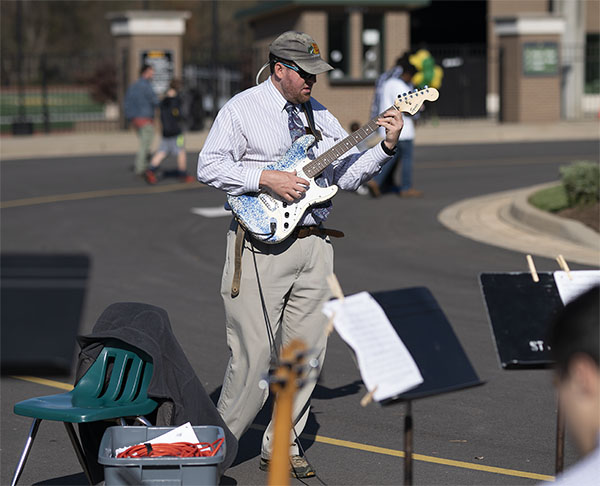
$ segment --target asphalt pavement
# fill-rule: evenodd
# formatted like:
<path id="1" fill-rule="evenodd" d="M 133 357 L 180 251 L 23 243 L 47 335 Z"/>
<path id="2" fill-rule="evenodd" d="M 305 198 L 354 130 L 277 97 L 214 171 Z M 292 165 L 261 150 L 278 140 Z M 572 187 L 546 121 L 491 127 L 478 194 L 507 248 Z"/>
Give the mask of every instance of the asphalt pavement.
<path id="1" fill-rule="evenodd" d="M 448 212 L 459 203 L 470 209 L 481 205 L 481 198 L 510 193 L 557 180 L 559 166 L 577 160 L 598 160 L 598 122 L 593 121 L 545 126 L 506 127 L 487 122 L 459 124 L 421 127 L 415 155 L 415 181 L 426 197 L 408 200 L 388 194 L 378 200 L 343 192 L 336 196 L 329 226 L 344 230 L 347 237 L 334 241 L 336 274 L 345 293 L 427 287 L 437 300 L 484 385 L 413 402 L 415 453 L 414 484 L 460 485 L 533 484 L 553 478 L 556 412 L 550 372 L 542 370 L 505 371 L 499 365 L 479 285 L 481 272 L 527 271 L 525 253 L 530 247 L 539 272 L 558 269 L 552 252 L 563 252 L 567 240 L 519 221 L 509 234 L 493 237 L 494 224 L 486 226 L 487 241 L 473 230 L 451 229 L 453 222 L 462 218 Z M 136 141 L 132 133 L 40 136 L 0 139 L 2 252 L 61 253 L 82 252 L 92 257 L 92 268 L 79 333 L 88 333 L 105 307 L 119 301 L 142 301 L 165 308 L 169 314 L 175 334 L 206 389 L 216 400 L 228 357 L 219 290 L 228 217 L 221 214 L 222 193 L 199 184 L 182 185 L 168 178 L 151 188 L 130 172 Z M 402 484 L 404 405 L 360 407 L 365 390 L 354 362 L 344 342 L 334 333 L 331 337 L 322 377 L 315 391 L 311 416 L 301 441 L 320 478 L 306 481 L 311 484 Z M 33 396 L 56 393 L 73 381 L 73 376 L 52 377 L 50 382 L 3 375 L 1 381 L 1 484 L 8 484 L 29 426 L 29 420 L 12 414 L 13 403 Z M 43 423 L 20 484 L 85 484 L 84 479 L 61 424 Z M 223 479 L 223 484 L 266 484 L 266 475 L 258 469 L 260 435 L 269 414 L 263 411 L 241 441 L 239 458 Z M 193 167 L 203 134 L 188 136 L 189 166 Z M 580 261 L 565 255 L 573 270 L 598 268 L 597 261 Z M 519 236 L 529 237 L 536 235 L 522 250 L 508 244 Z M 577 251 L 593 256 L 597 248 L 571 242 Z M 545 254 L 535 253 L 547 239 L 555 244 Z M 566 464 L 571 464 L 577 456 L 568 441 Z"/>

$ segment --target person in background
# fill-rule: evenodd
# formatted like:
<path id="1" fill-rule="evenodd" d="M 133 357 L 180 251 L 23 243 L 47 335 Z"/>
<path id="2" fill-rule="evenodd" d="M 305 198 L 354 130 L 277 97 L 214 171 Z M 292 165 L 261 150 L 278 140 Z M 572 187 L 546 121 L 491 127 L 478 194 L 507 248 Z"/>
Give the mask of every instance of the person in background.
<path id="1" fill-rule="evenodd" d="M 156 173 L 162 161 L 171 154 L 177 156 L 177 176 L 181 182 L 194 182 L 195 178 L 187 174 L 186 168 L 187 164 L 183 131 L 182 124 L 182 102 L 179 94 L 181 87 L 180 80 L 174 79 L 170 83 L 169 88 L 160 104 L 160 113 L 162 128 L 162 139 L 158 149 L 152 158 L 149 166 L 144 175 L 148 184 L 156 184 L 158 180 Z"/>
<path id="2" fill-rule="evenodd" d="M 137 175 L 143 176 L 146 169 L 154 135 L 154 116 L 155 110 L 159 103 L 158 97 L 154 92 L 151 81 L 154 74 L 154 70 L 152 66 L 145 64 L 140 68 L 140 78 L 127 89 L 124 100 L 124 112 L 125 116 L 136 130 L 139 140 L 139 148 L 135 160 L 134 170 Z"/>
<path id="3" fill-rule="evenodd" d="M 419 197 L 423 195 L 422 191 L 417 190 L 412 187 L 413 155 L 415 128 L 414 116 L 404 114 L 404 126 L 398 142 L 394 159 L 384 166 L 381 172 L 366 183 L 372 197 L 380 197 L 386 188 L 390 187 L 392 191 L 403 197 Z M 406 52 L 398 61 L 399 70 L 394 72 L 401 72 L 400 77 L 390 77 L 383 82 L 379 99 L 379 114 L 393 105 L 399 94 L 414 90 L 411 80 L 417 70 L 409 61 L 409 56 Z M 401 168 L 401 184 L 398 188 L 394 183 L 394 174 L 399 164 Z M 380 131 L 380 136 L 384 134 Z"/>
<path id="4" fill-rule="evenodd" d="M 550 342 L 550 347 L 556 363 L 554 381 L 561 407 L 564 412 L 567 426 L 572 435 L 583 458 L 573 466 L 558 476 L 553 484 L 561 486 L 580 486 L 597 485 L 600 475 L 600 362 L 599 358 L 600 338 L 599 334 L 600 320 L 600 286 L 595 286 L 566 305 L 553 325 Z"/>

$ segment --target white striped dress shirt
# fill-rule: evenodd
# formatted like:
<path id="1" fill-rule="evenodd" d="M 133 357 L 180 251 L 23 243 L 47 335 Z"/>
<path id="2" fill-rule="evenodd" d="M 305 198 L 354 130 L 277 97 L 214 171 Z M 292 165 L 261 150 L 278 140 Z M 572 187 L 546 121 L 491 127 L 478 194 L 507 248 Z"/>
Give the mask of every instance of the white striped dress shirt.
<path id="1" fill-rule="evenodd" d="M 261 172 L 267 164 L 278 161 L 292 145 L 288 124 L 288 114 L 285 108 L 287 102 L 269 78 L 259 85 L 248 89 L 230 99 L 219 111 L 198 158 L 197 175 L 201 182 L 235 195 L 258 191 Z M 336 184 L 343 190 L 355 190 L 365 181 L 380 170 L 381 166 L 390 159 L 379 144 L 361 154 L 355 147 L 326 168 L 323 174 L 329 184 Z M 318 156 L 348 135 L 334 116 L 322 105 L 311 98 L 316 128 L 321 131 L 323 139 L 314 148 L 314 155 Z M 300 225 L 316 224 L 308 211 Z M 308 125 L 304 114 L 301 110 L 300 115 L 304 123 Z"/>

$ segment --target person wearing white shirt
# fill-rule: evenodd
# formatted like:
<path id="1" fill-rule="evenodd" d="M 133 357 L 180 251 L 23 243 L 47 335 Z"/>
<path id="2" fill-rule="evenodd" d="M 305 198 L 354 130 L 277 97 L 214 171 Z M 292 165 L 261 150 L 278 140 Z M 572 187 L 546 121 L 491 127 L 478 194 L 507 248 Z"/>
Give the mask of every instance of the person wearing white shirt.
<path id="1" fill-rule="evenodd" d="M 322 312 L 322 305 L 332 297 L 326 278 L 333 273 L 333 248 L 329 237 L 337 233 L 322 227 L 332 206 L 308 209 L 291 236 L 276 244 L 260 242 L 233 220 L 227 235 L 227 248 L 221 288 L 226 317 L 227 342 L 231 353 L 217 407 L 227 425 L 238 438 L 247 430 L 268 397 L 268 389 L 259 389 L 259 383 L 267 372 L 272 357 L 278 355 L 274 343 L 279 332 L 283 347 L 295 339 L 301 339 L 321 366 L 325 355 L 327 319 Z M 197 176 L 200 181 L 234 196 L 265 191 L 289 204 L 298 200 L 306 193 L 309 181 L 292 172 L 265 169 L 267 165 L 279 161 L 292 144 L 295 115 L 306 127 L 307 115 L 297 108 L 310 102 L 316 130 L 323 136 L 310 151 L 315 158 L 348 136 L 337 119 L 322 105 L 310 97 L 317 75 L 332 69 L 320 56 L 318 45 L 308 34 L 289 31 L 276 38 L 270 46 L 269 63 L 271 74 L 267 80 L 234 96 L 218 113 L 198 159 Z M 377 122 L 386 132 L 383 142 L 363 152 L 353 148 L 326 168 L 320 177 L 326 185 L 335 184 L 346 190 L 355 190 L 391 159 L 403 124 L 401 113 L 393 110 L 384 114 Z M 295 395 L 293 410 L 294 429 L 291 436 L 290 459 L 293 475 L 300 478 L 314 476 L 315 470 L 300 453 L 297 440 L 307 422 L 311 394 L 317 379 L 312 375 Z M 268 471 L 272 453 L 273 425 L 271 421 L 263 435 L 260 468 Z"/>
<path id="2" fill-rule="evenodd" d="M 367 182 L 367 187 L 373 197 L 379 197 L 389 187 L 401 197 L 419 197 L 423 195 L 422 191 L 413 188 L 413 160 L 415 129 L 414 116 L 404 114 L 404 125 L 396 147 L 396 153 L 392 161 L 384 166 L 380 172 Z M 416 68 L 408 61 L 408 52 L 398 60 L 399 76 L 393 76 L 386 80 L 381 87 L 381 93 L 379 97 L 379 114 L 393 105 L 399 95 L 414 90 L 413 86 L 410 81 L 416 72 Z M 401 183 L 399 187 L 394 184 L 395 172 L 399 166 L 401 173 Z M 383 137 L 386 133 L 380 129 L 379 134 Z"/>
<path id="3" fill-rule="evenodd" d="M 566 425 L 575 440 L 577 447 L 583 456 L 581 460 L 558 476 L 553 484 L 563 486 L 596 486 L 600 478 L 600 363 L 599 358 L 600 338 L 599 334 L 600 320 L 600 286 L 595 286 L 566 305 L 553 326 L 550 346 L 556 362 L 554 383 L 558 392 L 558 398 L 565 415 Z"/>

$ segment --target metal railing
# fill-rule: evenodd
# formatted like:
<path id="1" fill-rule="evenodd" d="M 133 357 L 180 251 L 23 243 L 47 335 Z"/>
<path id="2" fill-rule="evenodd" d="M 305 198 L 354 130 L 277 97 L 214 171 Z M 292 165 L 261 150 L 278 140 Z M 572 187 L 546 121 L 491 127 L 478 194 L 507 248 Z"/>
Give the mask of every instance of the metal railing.
<path id="1" fill-rule="evenodd" d="M 27 56 L 19 63 L 17 59 L 6 56 L 0 59 L 0 132 L 4 134 L 17 133 L 78 131 L 110 131 L 119 129 L 120 107 L 116 101 L 118 89 L 117 69 L 112 51 L 83 54 L 79 56 Z M 444 71 L 443 90 L 453 94 L 436 104 L 439 116 L 456 119 L 483 118 L 491 116 L 486 78 L 489 64 L 498 63 L 498 53 L 484 46 L 430 46 L 429 50 Z M 206 60 L 184 66 L 183 73 L 184 114 L 188 131 L 203 129 L 205 119 L 214 116 L 216 112 L 231 96 L 254 83 L 249 56 L 242 62 L 214 67 Z M 598 116 L 600 105 L 600 85 L 598 44 L 588 46 L 563 47 L 561 58 L 566 62 L 573 60 L 585 63 L 585 74 L 582 101 L 582 112 L 584 117 Z M 21 70 L 20 77 L 16 71 L 18 65 Z"/>

